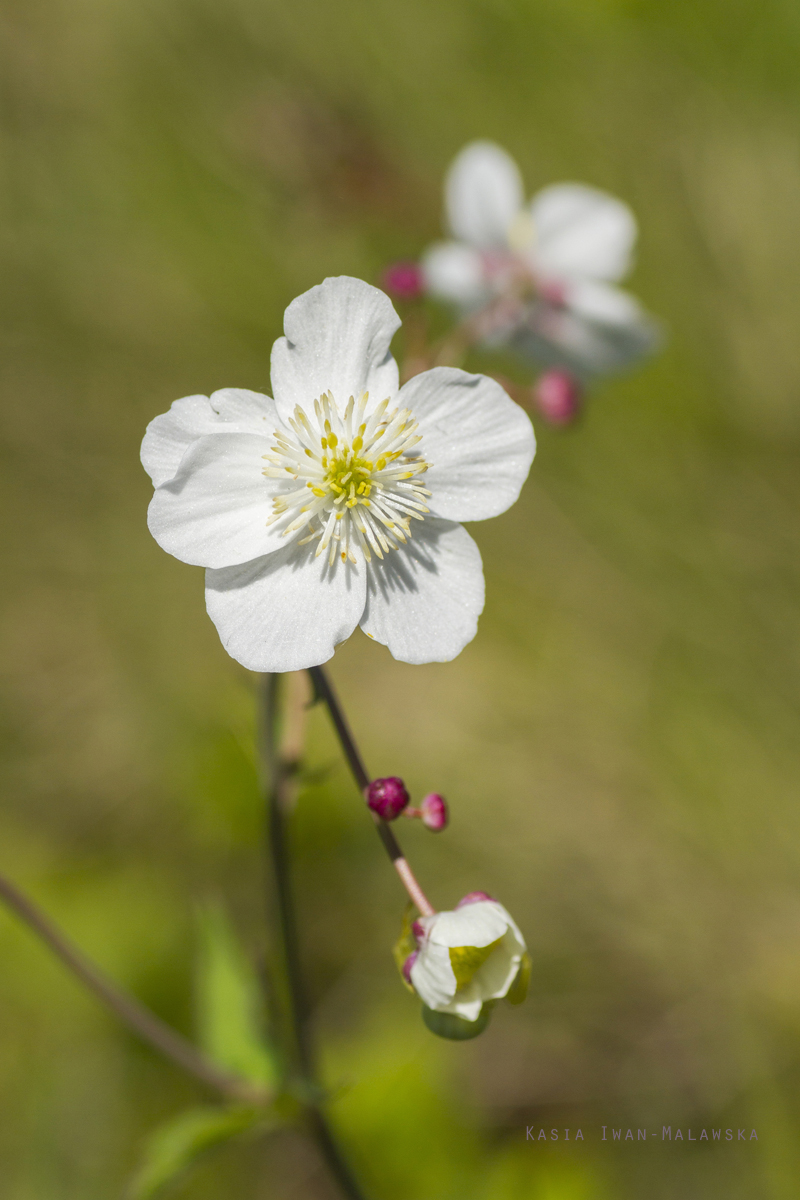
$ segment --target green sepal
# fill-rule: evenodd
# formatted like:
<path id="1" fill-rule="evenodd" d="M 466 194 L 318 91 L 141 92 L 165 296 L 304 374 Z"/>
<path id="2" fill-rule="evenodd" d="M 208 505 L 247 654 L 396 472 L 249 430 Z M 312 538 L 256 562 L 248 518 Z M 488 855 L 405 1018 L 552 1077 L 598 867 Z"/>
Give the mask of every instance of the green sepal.
<path id="1" fill-rule="evenodd" d="M 423 1005 L 422 1012 L 423 1021 L 429 1030 L 436 1035 L 445 1039 L 458 1041 L 469 1040 L 478 1036 L 486 1029 L 490 1019 L 493 1004 L 489 1002 L 483 1005 L 476 1021 L 469 1021 L 454 1014 L 438 1012 Z"/>
<path id="2" fill-rule="evenodd" d="M 417 943 L 412 931 L 414 905 L 409 901 L 404 911 L 400 937 L 393 947 L 392 953 L 403 984 L 413 994 L 414 989 L 403 976 L 403 966 L 409 956 L 417 950 Z"/>
<path id="3" fill-rule="evenodd" d="M 245 1106 L 195 1108 L 187 1110 L 153 1132 L 146 1142 L 141 1167 L 128 1188 L 127 1200 L 150 1200 L 170 1185 L 178 1181 L 197 1159 L 212 1149 L 261 1125 L 264 1130 L 271 1128 L 275 1122 L 262 1109 Z"/>
<path id="4" fill-rule="evenodd" d="M 532 970 L 532 958 L 526 951 L 522 957 L 518 971 L 505 997 L 508 1002 L 515 1005 L 521 1004 L 526 999 Z"/>

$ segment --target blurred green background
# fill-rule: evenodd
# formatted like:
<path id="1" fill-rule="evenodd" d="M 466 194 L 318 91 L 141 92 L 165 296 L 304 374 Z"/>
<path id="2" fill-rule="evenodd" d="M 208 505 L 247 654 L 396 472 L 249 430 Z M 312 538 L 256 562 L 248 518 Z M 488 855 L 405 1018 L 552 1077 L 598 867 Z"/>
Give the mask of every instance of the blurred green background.
<path id="1" fill-rule="evenodd" d="M 529 190 L 569 178 L 620 194 L 636 209 L 643 230 L 633 288 L 671 330 L 666 352 L 642 370 L 595 392 L 582 423 L 566 432 L 537 427 L 540 451 L 522 500 L 504 517 L 472 529 L 485 557 L 489 599 L 477 639 L 453 664 L 409 668 L 357 633 L 331 664 L 372 770 L 449 796 L 453 827 L 438 839 L 410 822 L 400 832 L 435 903 L 445 907 L 475 887 L 495 893 L 518 918 L 534 958 L 533 993 L 522 1009 L 498 1008 L 490 1030 L 473 1044 L 445 1044 L 427 1033 L 390 960 L 404 902 L 319 711 L 311 718 L 310 777 L 296 812 L 297 882 L 316 1023 L 338 1129 L 374 1200 L 777 1200 L 796 1196 L 800 1167 L 800 848 L 799 779 L 800 321 L 800 10 L 792 0 L 4 0 L 2 11 L 2 308 L 0 708 L 0 868 L 27 888 L 110 973 L 190 1034 L 194 914 L 199 903 L 224 898 L 254 959 L 263 953 L 261 817 L 253 759 L 254 679 L 227 658 L 203 609 L 201 572 L 168 558 L 145 530 L 149 484 L 137 460 L 144 424 L 179 396 L 231 385 L 268 391 L 268 354 L 288 301 L 330 273 L 377 279 L 388 260 L 415 255 L 440 232 L 441 178 L 455 151 L 475 136 L 497 139 L 520 161 Z M 1 1200 L 103 1200 L 121 1195 L 147 1131 L 202 1094 L 120 1029 L 7 913 L 0 912 L 0 1189 Z M 300 1135 L 282 1134 L 209 1158 L 175 1194 L 187 1199 L 324 1200 L 333 1193 Z M 756 1127 L 757 1142 L 603 1144 L 599 1127 L 662 1128 Z M 583 1129 L 585 1142 L 525 1142 L 526 1127 Z"/>

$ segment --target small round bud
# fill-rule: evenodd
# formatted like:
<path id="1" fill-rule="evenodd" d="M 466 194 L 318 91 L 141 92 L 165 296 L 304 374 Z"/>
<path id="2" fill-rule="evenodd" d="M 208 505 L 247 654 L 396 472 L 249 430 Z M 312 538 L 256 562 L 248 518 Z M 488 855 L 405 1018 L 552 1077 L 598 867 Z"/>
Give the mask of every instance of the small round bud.
<path id="1" fill-rule="evenodd" d="M 448 822 L 448 812 L 446 802 L 442 796 L 436 793 L 425 796 L 421 803 L 421 815 L 424 825 L 432 831 L 437 832 L 445 828 Z"/>
<path id="2" fill-rule="evenodd" d="M 571 423 L 578 414 L 581 401 L 581 387 L 577 379 L 565 370 L 554 369 L 545 372 L 540 376 L 533 389 L 534 398 L 539 411 L 546 421 L 555 425 L 565 425 Z"/>
<path id="3" fill-rule="evenodd" d="M 411 971 L 418 956 L 418 952 L 414 951 L 405 960 L 402 967 L 402 973 L 403 977 L 408 984 L 411 985 Z"/>
<path id="4" fill-rule="evenodd" d="M 456 904 L 455 908 L 458 909 L 471 904 L 483 901 L 492 901 L 494 898 L 484 891 L 474 891 L 466 895 Z"/>
<path id="5" fill-rule="evenodd" d="M 418 299 L 423 291 L 423 279 L 421 270 L 417 263 L 409 261 L 401 261 L 391 265 L 384 271 L 382 279 L 384 290 L 401 300 L 410 301 Z"/>
<path id="6" fill-rule="evenodd" d="M 420 920 L 418 919 L 413 922 L 411 927 L 412 933 L 418 944 L 424 940 L 425 934 L 425 928 Z"/>
<path id="7" fill-rule="evenodd" d="M 402 780 L 397 777 L 388 777 L 374 780 L 370 783 L 366 794 L 367 804 L 378 816 L 387 821 L 395 820 L 409 803 L 409 795 Z"/>

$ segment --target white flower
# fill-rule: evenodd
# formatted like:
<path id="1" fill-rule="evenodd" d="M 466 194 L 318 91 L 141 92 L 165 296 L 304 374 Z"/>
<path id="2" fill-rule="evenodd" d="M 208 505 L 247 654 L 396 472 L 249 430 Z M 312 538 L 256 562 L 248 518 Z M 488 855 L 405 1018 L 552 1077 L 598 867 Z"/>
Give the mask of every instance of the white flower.
<path id="1" fill-rule="evenodd" d="M 510 156 L 496 144 L 479 140 L 466 146 L 455 159 L 446 178 L 445 197 L 448 224 L 457 241 L 438 243 L 427 250 L 422 263 L 424 283 L 432 295 L 455 304 L 467 314 L 496 301 L 481 332 L 486 343 L 506 343 L 544 365 L 566 366 L 581 375 L 596 374 L 618 369 L 655 346 L 658 336 L 655 324 L 631 295 L 611 285 L 629 273 L 637 231 L 635 219 L 628 206 L 610 195 L 582 184 L 564 183 L 543 188 L 526 206 L 519 168 Z"/>
<path id="2" fill-rule="evenodd" d="M 485 593 L 478 547 L 458 522 L 495 517 L 516 501 L 536 448 L 530 420 L 492 379 L 442 367 L 413 377 L 401 390 L 389 345 L 400 322 L 387 296 L 358 279 L 331 278 L 293 301 L 285 313 L 284 334 L 273 346 L 271 369 L 274 398 L 237 388 L 183 398 L 150 424 L 142 446 L 142 461 L 156 487 L 147 519 L 158 544 L 184 562 L 206 566 L 206 606 L 228 653 L 253 671 L 290 671 L 325 662 L 358 625 L 399 659 L 414 663 L 451 660 L 474 636 Z"/>
<path id="3" fill-rule="evenodd" d="M 518 927 L 502 905 L 491 899 L 470 901 L 454 910 L 439 912 L 415 921 L 415 931 L 424 930 L 424 935 L 410 971 L 410 982 L 425 1004 L 432 1010 L 456 1015 L 470 1021 L 476 1021 L 485 1002 L 506 996 L 520 970 L 526 946 Z"/>

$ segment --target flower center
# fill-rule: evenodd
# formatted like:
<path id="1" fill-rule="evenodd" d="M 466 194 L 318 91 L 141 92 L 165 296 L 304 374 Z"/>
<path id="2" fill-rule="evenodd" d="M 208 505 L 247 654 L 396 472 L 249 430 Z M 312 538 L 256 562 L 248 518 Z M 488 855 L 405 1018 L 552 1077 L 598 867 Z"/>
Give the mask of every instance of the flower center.
<path id="1" fill-rule="evenodd" d="M 283 522 L 282 536 L 295 536 L 306 528 L 310 532 L 297 543 L 302 545 L 318 539 L 317 556 L 327 551 L 331 565 L 338 551 L 343 561 L 358 562 L 353 548 L 360 547 L 368 563 L 374 552 L 379 559 L 411 537 L 410 520 L 422 520 L 429 510 L 424 501 L 430 494 L 417 480 L 431 465 L 410 452 L 422 440 L 410 409 L 388 410 L 389 399 L 381 401 L 367 419 L 368 392 L 363 394 L 357 404 L 351 396 L 342 415 L 330 391 L 314 401 L 313 415 L 296 406 L 288 424 L 292 432 L 276 431 L 271 453 L 263 456 L 270 465 L 264 468 L 264 476 L 285 480 L 288 488 L 273 499 L 273 513 L 267 525 Z"/>

